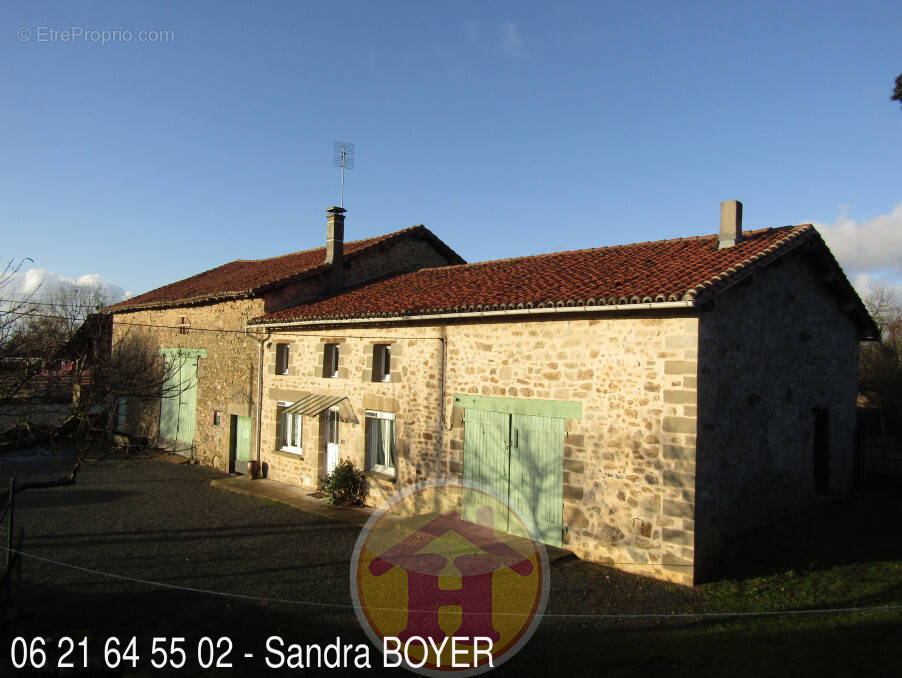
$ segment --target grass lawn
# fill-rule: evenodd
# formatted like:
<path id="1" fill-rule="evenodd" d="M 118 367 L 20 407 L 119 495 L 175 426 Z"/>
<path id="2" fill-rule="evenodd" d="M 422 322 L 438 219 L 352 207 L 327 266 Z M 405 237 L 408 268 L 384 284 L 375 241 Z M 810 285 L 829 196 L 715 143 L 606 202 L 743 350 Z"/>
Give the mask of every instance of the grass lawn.
<path id="1" fill-rule="evenodd" d="M 709 613 L 793 611 L 902 605 L 902 490 L 885 486 L 850 499 L 824 504 L 808 515 L 791 518 L 750 536 L 740 546 L 732 563 L 725 563 L 712 582 L 697 588 L 697 595 L 686 607 Z M 797 614 L 724 618 L 703 617 L 663 621 L 659 630 L 643 621 L 639 630 L 627 621 L 595 658 L 602 675 L 646 675 L 650 669 L 665 675 L 720 676 L 902 676 L 902 609 L 887 611 Z"/>

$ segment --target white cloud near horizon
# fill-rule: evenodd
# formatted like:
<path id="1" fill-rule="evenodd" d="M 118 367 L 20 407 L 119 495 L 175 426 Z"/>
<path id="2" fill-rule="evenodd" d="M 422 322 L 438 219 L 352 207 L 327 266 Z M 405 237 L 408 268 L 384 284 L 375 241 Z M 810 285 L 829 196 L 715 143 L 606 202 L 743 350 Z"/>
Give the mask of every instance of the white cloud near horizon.
<path id="1" fill-rule="evenodd" d="M 2 291 L 2 296 L 6 299 L 23 299 L 31 297 L 38 301 L 51 295 L 54 291 L 63 287 L 93 288 L 97 289 L 106 303 L 111 304 L 133 296 L 133 292 L 124 290 L 121 286 L 105 279 L 99 274 L 86 274 L 73 279 L 45 269 L 33 268 L 23 272 L 16 273 Z"/>
<path id="2" fill-rule="evenodd" d="M 520 60 L 526 56 L 526 45 L 521 33 L 517 24 L 512 21 L 509 21 L 501 25 L 501 38 L 500 45 L 503 52 L 510 58 L 514 60 Z"/>
<path id="3" fill-rule="evenodd" d="M 877 283 L 899 286 L 902 282 L 902 201 L 890 213 L 859 221 L 841 215 L 832 224 L 814 223 L 850 279 L 861 294 L 865 294 Z"/>

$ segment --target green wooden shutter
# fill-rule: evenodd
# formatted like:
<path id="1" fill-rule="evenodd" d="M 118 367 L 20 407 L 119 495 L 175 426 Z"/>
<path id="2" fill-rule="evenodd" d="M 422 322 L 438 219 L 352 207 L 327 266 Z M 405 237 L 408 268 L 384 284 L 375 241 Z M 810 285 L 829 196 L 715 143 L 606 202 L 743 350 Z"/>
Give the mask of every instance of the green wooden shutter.
<path id="1" fill-rule="evenodd" d="M 507 498 L 509 479 L 509 414 L 467 408 L 465 412 L 465 452 L 464 475 L 465 485 L 469 483 L 492 490 L 503 500 Z M 487 503 L 483 494 L 464 488 L 462 511 L 464 519 L 475 522 L 478 509 Z M 494 515 L 494 524 L 496 529 L 507 530 L 508 517 L 506 510 L 503 515 Z"/>
<path id="2" fill-rule="evenodd" d="M 511 459 L 510 504 L 520 514 L 531 518 L 543 542 L 557 546 L 562 546 L 563 504 L 562 488 L 563 484 L 563 453 L 564 419 L 513 414 L 511 424 Z"/>

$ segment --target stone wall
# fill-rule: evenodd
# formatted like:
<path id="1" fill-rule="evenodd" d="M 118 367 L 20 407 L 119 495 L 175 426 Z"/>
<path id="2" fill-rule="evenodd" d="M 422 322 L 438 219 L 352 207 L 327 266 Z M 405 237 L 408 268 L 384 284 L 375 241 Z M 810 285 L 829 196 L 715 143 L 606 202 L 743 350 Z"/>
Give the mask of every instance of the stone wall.
<path id="1" fill-rule="evenodd" d="M 272 480 L 313 487 L 324 470 L 324 445 L 320 421 L 305 417 L 302 455 L 278 451 L 277 400 L 293 401 L 310 392 L 347 396 L 359 423 L 341 425 L 341 457 L 349 456 L 359 467 L 364 464 L 364 413 L 367 408 L 396 413 L 397 479 L 371 474 L 372 502 L 379 505 L 393 492 L 421 480 L 462 477 L 464 426 L 451 410 L 454 393 L 582 402 L 582 419 L 567 421 L 564 454 L 564 498 L 565 546 L 583 557 L 650 576 L 691 584 L 693 580 L 697 318 L 676 315 L 609 314 L 592 318 L 459 322 L 446 325 L 371 326 L 320 331 L 276 333 L 266 353 L 262 454 Z M 373 343 L 392 343 L 392 380 L 387 383 L 370 381 Z M 324 343 L 340 343 L 341 369 L 338 378 L 323 378 L 321 364 Z M 291 367 L 286 375 L 275 374 L 275 344 L 290 342 Z"/>
<path id="2" fill-rule="evenodd" d="M 438 411 L 442 408 L 438 388 L 442 346 L 439 333 L 433 328 L 368 328 L 364 331 L 340 330 L 323 333 L 275 333 L 265 353 L 262 447 L 261 457 L 272 480 L 308 487 L 316 487 L 325 469 L 325 442 L 322 418 L 303 417 L 302 454 L 280 450 L 277 401 L 294 402 L 309 394 L 339 395 L 347 397 L 356 414 L 357 424 L 340 423 L 339 458 L 349 457 L 359 468 L 364 466 L 364 422 L 366 409 L 396 414 L 395 427 L 398 445 L 397 484 L 403 485 L 438 476 L 438 461 L 441 457 Z M 378 343 L 391 343 L 391 381 L 372 381 L 373 346 Z M 323 359 L 326 343 L 339 345 L 339 377 L 323 377 Z M 383 500 L 395 492 L 396 479 L 372 474 L 371 479 L 374 500 Z M 275 374 L 275 346 L 278 342 L 289 344 L 289 366 L 287 374 Z"/>
<path id="3" fill-rule="evenodd" d="M 370 280 L 391 274 L 402 273 L 429 267 L 445 266 L 449 263 L 445 256 L 437 251 L 427 240 L 417 237 L 407 236 L 385 245 L 375 247 L 361 255 L 350 255 L 345 261 L 345 288 Z M 265 313 L 269 313 L 296 305 L 322 295 L 326 285 L 326 271 L 266 292 L 264 296 Z"/>
<path id="4" fill-rule="evenodd" d="M 230 414 L 255 418 L 260 335 L 255 339 L 253 334 L 245 333 L 244 326 L 248 318 L 262 313 L 262 299 L 232 301 L 181 308 L 117 313 L 114 317 L 113 343 L 138 338 L 146 340 L 147 350 L 156 354 L 160 348 L 182 348 L 207 349 L 207 357 L 198 361 L 198 381 L 195 444 L 190 454 L 203 464 L 222 470 L 228 470 L 230 438 Z M 128 416 L 130 433 L 157 443 L 160 406 L 159 398 L 139 402 L 130 398 Z M 190 325 L 187 334 L 181 333 L 179 329 L 183 316 Z M 252 451 L 256 449 L 256 422 L 252 426 Z M 220 424 L 214 424 L 214 411 L 220 412 Z"/>
<path id="5" fill-rule="evenodd" d="M 828 411 L 830 490 L 839 494 L 848 491 L 853 484 L 858 348 L 857 329 L 802 254 L 793 252 L 718 297 L 701 313 L 699 335 L 699 418 L 697 523 L 696 532 L 701 546 L 697 555 L 702 576 L 713 566 L 725 545 L 736 535 L 811 505 L 815 500 L 814 469 L 815 409 Z"/>
<path id="6" fill-rule="evenodd" d="M 261 298 L 229 301 L 165 309 L 116 313 L 114 319 L 115 342 L 128 335 L 146 338 L 149 351 L 155 353 L 161 348 L 202 348 L 208 350 L 208 357 L 200 359 L 198 366 L 198 396 L 196 418 L 195 445 L 190 454 L 200 462 L 221 470 L 228 470 L 230 449 L 230 415 L 252 417 L 251 443 L 252 455 L 256 456 L 257 423 L 256 418 L 257 369 L 260 343 L 265 333 L 244 331 L 247 321 L 257 316 L 319 296 L 326 285 L 323 274 L 307 277 L 266 292 Z M 440 266 L 449 263 L 426 239 L 413 234 L 345 260 L 345 278 L 347 286 L 392 273 L 405 272 L 428 266 Z M 139 402 L 132 398 L 128 405 L 131 433 L 157 443 L 160 406 L 159 400 Z M 184 316 L 190 326 L 186 335 L 178 332 Z M 214 412 L 220 412 L 220 424 L 213 424 Z"/>

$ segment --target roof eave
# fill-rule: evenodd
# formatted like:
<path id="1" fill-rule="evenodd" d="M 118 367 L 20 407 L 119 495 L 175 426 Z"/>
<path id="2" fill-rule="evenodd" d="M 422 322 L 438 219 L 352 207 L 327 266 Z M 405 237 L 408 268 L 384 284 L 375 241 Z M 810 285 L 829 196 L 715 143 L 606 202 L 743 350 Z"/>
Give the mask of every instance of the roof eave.
<path id="1" fill-rule="evenodd" d="M 253 322 L 246 324 L 245 329 L 281 329 L 310 326 L 400 323 L 414 321 L 418 321 L 529 316 L 556 314 L 579 314 L 621 312 L 655 310 L 679 310 L 696 308 L 696 302 L 688 299 L 679 301 L 586 306 L 547 306 L 531 308 L 479 311 L 427 313 L 406 315 L 380 316 L 375 315 L 362 317 L 308 319 L 300 319 L 270 322 Z"/>

